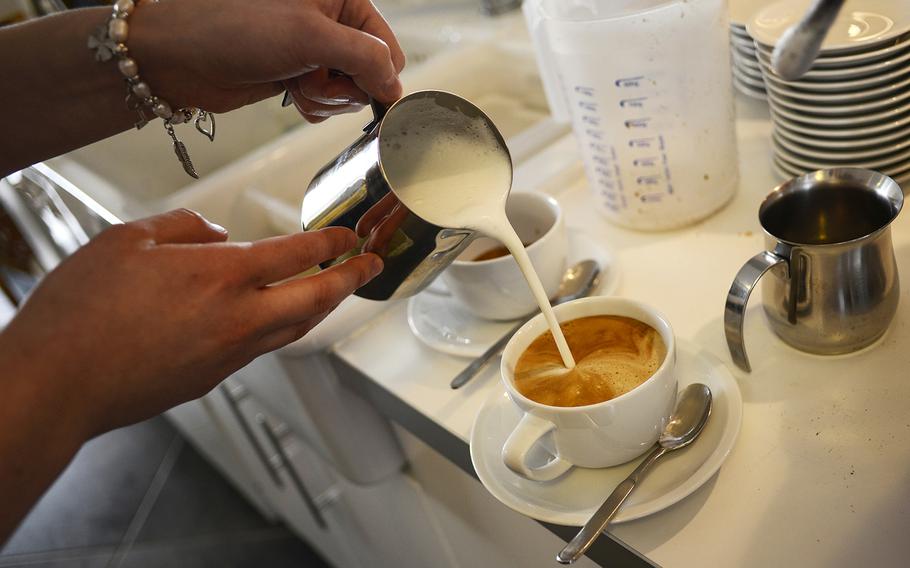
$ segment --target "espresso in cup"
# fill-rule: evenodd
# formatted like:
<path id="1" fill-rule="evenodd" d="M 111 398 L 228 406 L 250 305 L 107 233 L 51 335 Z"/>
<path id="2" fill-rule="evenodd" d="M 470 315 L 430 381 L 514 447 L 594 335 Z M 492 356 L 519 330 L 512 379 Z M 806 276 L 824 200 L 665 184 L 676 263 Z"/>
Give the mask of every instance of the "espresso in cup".
<path id="1" fill-rule="evenodd" d="M 500 258 L 510 254 L 509 250 L 504 246 L 501 245 L 477 254 L 478 255 L 471 259 L 476 262 Z M 526 248 L 532 244 L 532 242 L 523 242 L 523 246 Z"/>
<path id="2" fill-rule="evenodd" d="M 577 365 L 571 370 L 566 370 L 551 333 L 547 331 L 536 338 L 520 356 L 515 366 L 514 381 L 516 389 L 528 399 L 548 406 L 571 407 L 595 404 L 621 396 L 642 384 L 659 369 L 667 353 L 667 348 L 659 332 L 651 326 L 634 318 L 612 315 L 601 315 L 579 318 L 560 324 Z"/>

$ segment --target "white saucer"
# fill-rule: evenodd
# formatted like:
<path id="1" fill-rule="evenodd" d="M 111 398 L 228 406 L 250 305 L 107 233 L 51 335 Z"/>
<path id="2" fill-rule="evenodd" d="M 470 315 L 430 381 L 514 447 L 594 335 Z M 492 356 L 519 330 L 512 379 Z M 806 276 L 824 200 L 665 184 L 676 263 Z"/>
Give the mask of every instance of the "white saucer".
<path id="1" fill-rule="evenodd" d="M 449 294 L 441 282 L 411 298 L 408 303 L 407 316 L 409 327 L 416 337 L 427 346 L 447 354 L 473 358 L 479 357 L 494 343 L 515 325 L 515 321 L 501 321 L 483 320 L 470 313 Z M 567 267 L 586 259 L 593 259 L 601 265 L 601 281 L 591 295 L 608 295 L 614 292 L 618 284 L 619 273 L 615 257 L 592 238 L 580 231 L 570 229 L 568 233 L 569 247 Z"/>
<path id="2" fill-rule="evenodd" d="M 490 493 L 508 507 L 537 520 L 563 525 L 581 526 L 589 519 L 609 494 L 640 462 L 641 458 L 616 467 L 599 469 L 574 468 L 560 478 L 548 483 L 531 481 L 517 475 L 504 466 L 501 456 L 502 445 L 521 417 L 521 411 L 514 405 L 501 386 L 478 412 L 471 432 L 470 447 L 472 462 L 480 480 Z M 738 384 L 723 363 L 707 353 L 699 353 L 696 346 L 680 342 L 677 367 L 680 391 L 690 383 L 700 382 L 710 386 L 714 399 L 712 414 L 700 437 L 688 447 L 668 455 L 658 462 L 629 497 L 612 522 L 617 523 L 640 518 L 660 511 L 682 500 L 707 482 L 718 470 L 734 446 L 742 419 L 742 400 Z"/>
<path id="3" fill-rule="evenodd" d="M 874 100 L 865 101 L 859 104 L 834 105 L 830 104 L 804 104 L 788 96 L 775 93 L 775 101 L 779 106 L 783 106 L 791 110 L 819 115 L 834 116 L 855 116 L 860 114 L 877 112 L 882 109 L 897 106 L 910 100 L 910 88 L 885 98 Z"/>
<path id="4" fill-rule="evenodd" d="M 850 54 L 874 50 L 895 40 L 910 30 L 910 16 L 902 0 L 864 0 L 854 8 L 841 10 L 833 23 L 820 48 L 819 54 L 824 56 Z M 759 11 L 747 23 L 747 32 L 759 43 L 772 48 L 787 29 L 802 19 L 809 7 L 810 0 L 784 0 L 773 4 Z"/>

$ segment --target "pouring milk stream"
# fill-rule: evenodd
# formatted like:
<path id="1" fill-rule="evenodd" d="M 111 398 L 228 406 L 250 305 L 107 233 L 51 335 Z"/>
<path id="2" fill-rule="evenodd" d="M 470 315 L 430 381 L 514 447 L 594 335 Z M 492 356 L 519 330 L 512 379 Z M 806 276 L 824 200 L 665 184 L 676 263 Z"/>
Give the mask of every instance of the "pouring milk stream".
<path id="1" fill-rule="evenodd" d="M 505 207 L 512 181 L 511 158 L 486 121 L 479 117 L 472 117 L 460 111 L 457 105 L 448 108 L 428 99 L 410 102 L 409 112 L 387 117 L 382 127 L 380 153 L 384 173 L 401 201 L 412 211 L 427 221 L 441 226 L 472 229 L 497 239 L 508 248 L 518 264 L 547 321 L 566 368 L 573 368 L 575 363 L 543 286 L 531 263 L 523 244 L 506 217 Z"/>

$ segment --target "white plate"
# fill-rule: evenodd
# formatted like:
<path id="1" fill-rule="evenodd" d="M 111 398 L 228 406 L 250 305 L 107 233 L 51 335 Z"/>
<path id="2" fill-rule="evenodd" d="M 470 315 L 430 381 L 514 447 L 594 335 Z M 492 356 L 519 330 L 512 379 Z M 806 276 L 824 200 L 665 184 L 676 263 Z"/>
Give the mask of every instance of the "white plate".
<path id="1" fill-rule="evenodd" d="M 891 71 L 897 68 L 907 70 L 910 59 L 910 50 L 897 53 L 892 57 L 861 65 L 831 69 L 825 69 L 813 67 L 801 77 L 801 80 L 816 81 L 841 81 L 861 78 Z M 756 55 L 756 60 L 770 67 L 771 58 L 770 54 L 759 50 Z"/>
<path id="2" fill-rule="evenodd" d="M 780 145 L 794 153 L 812 157 L 819 160 L 832 160 L 836 162 L 841 162 L 850 160 L 857 161 L 873 159 L 910 149 L 910 137 L 891 144 L 879 145 L 863 151 L 856 151 L 854 144 L 838 151 L 834 151 L 803 144 L 795 140 L 790 139 L 788 133 L 782 129 L 775 129 L 773 135 L 775 139 Z"/>
<path id="3" fill-rule="evenodd" d="M 792 172 L 796 175 L 821 169 L 830 169 L 827 167 L 811 167 L 794 163 L 787 159 L 787 157 L 775 152 L 774 157 L 775 162 L 782 170 Z M 892 178 L 900 184 L 910 175 L 910 164 L 905 163 L 886 168 L 869 168 L 877 171 Z"/>
<path id="4" fill-rule="evenodd" d="M 778 134 L 772 134 L 772 144 L 775 152 L 790 163 L 796 166 L 807 168 L 811 170 L 842 167 L 857 167 L 875 170 L 888 171 L 900 171 L 910 167 L 910 152 L 891 152 L 876 157 L 861 159 L 851 158 L 835 160 L 825 159 L 791 150 L 787 142 L 783 141 Z"/>
<path id="5" fill-rule="evenodd" d="M 790 97 L 775 92 L 775 99 L 778 104 L 796 112 L 805 112 L 819 115 L 832 116 L 854 116 L 860 114 L 876 112 L 880 110 L 904 104 L 910 104 L 910 88 L 882 99 L 865 101 L 859 104 L 834 105 L 818 103 L 804 103 Z"/>
<path id="6" fill-rule="evenodd" d="M 776 121 L 774 126 L 781 134 L 794 141 L 806 145 L 834 150 L 845 150 L 872 149 L 896 141 L 903 141 L 910 137 L 910 130 L 900 129 L 894 132 L 882 135 L 841 139 L 822 137 L 794 130 L 784 121 Z"/>
<path id="7" fill-rule="evenodd" d="M 441 352 L 457 356 L 475 358 L 481 355 L 503 335 L 515 326 L 516 321 L 495 321 L 478 318 L 465 309 L 450 295 L 440 279 L 439 284 L 412 297 L 408 302 L 407 315 L 409 327 L 414 335 L 427 346 Z M 608 295 L 615 292 L 620 277 L 615 257 L 595 240 L 581 231 L 569 229 L 569 243 L 568 266 L 586 259 L 596 260 L 601 266 L 601 282 L 591 295 Z"/>
<path id="8" fill-rule="evenodd" d="M 756 58 L 745 55 L 735 49 L 732 53 L 733 61 L 736 66 L 741 68 L 744 70 L 748 70 L 761 77 L 761 68 Z"/>
<path id="9" fill-rule="evenodd" d="M 730 24 L 731 28 L 736 27 L 740 29 L 745 33 L 745 28 L 747 24 L 753 17 L 757 13 L 767 6 L 774 2 L 771 0 L 729 0 L 728 4 Z"/>
<path id="10" fill-rule="evenodd" d="M 910 68 L 904 65 L 890 71 L 865 77 L 831 81 L 825 80 L 811 80 L 785 81 L 777 76 L 771 69 L 769 62 L 758 58 L 767 81 L 772 82 L 778 86 L 813 94 L 851 93 L 858 91 L 867 91 L 896 84 L 910 77 Z"/>
<path id="11" fill-rule="evenodd" d="M 734 66 L 732 69 L 734 79 L 738 80 L 742 83 L 756 90 L 763 90 L 765 85 L 761 78 L 755 78 L 748 75 L 739 68 Z"/>
<path id="12" fill-rule="evenodd" d="M 855 0 L 846 2 L 833 23 L 821 46 L 819 53 L 823 55 L 837 55 L 854 53 L 874 49 L 910 31 L 910 13 L 904 0 Z M 753 16 L 747 24 L 747 31 L 756 41 L 772 48 L 788 28 L 800 21 L 810 6 L 810 0 L 782 0 L 763 9 Z"/>
<path id="13" fill-rule="evenodd" d="M 822 128 L 845 128 L 877 123 L 900 117 L 910 112 L 910 101 L 878 112 L 863 112 L 855 115 L 838 117 L 822 116 L 815 116 L 808 112 L 791 110 L 776 94 L 772 93 L 770 99 L 777 114 L 791 120 L 808 124 Z"/>
<path id="14" fill-rule="evenodd" d="M 741 82 L 738 78 L 734 76 L 733 81 L 734 87 L 743 94 L 752 98 L 767 102 L 767 95 L 765 91 L 756 89 Z"/>
<path id="15" fill-rule="evenodd" d="M 778 94 L 809 103 L 816 103 L 842 105 L 863 102 L 870 100 L 883 98 L 903 91 L 910 86 L 910 77 L 872 89 L 864 89 L 860 91 L 847 93 L 822 93 L 808 92 L 794 89 L 785 84 L 773 81 L 767 81 L 768 88 Z"/>
<path id="16" fill-rule="evenodd" d="M 750 48 L 745 45 L 744 46 L 744 42 L 737 42 L 731 41 L 731 47 L 734 53 L 739 56 L 743 57 L 748 58 L 756 62 L 756 66 L 758 64 L 756 52 L 754 48 Z"/>
<path id="17" fill-rule="evenodd" d="M 581 526 L 589 519 L 618 483 L 630 474 L 642 458 L 615 467 L 598 469 L 574 468 L 556 480 L 544 483 L 527 480 L 506 468 L 501 457 L 502 446 L 522 415 L 500 385 L 495 395 L 488 399 L 475 418 L 470 440 L 471 459 L 479 479 L 489 492 L 504 504 L 518 512 L 538 520 L 562 525 Z M 640 518 L 660 511 L 680 501 L 698 489 L 716 473 L 734 446 L 740 428 L 742 416 L 742 400 L 738 384 L 723 363 L 709 354 L 700 353 L 696 346 L 681 341 L 678 346 L 678 378 L 680 391 L 690 383 L 701 382 L 711 389 L 714 401 L 711 416 L 699 438 L 688 447 L 668 455 L 656 464 L 626 501 L 612 522 L 617 523 Z"/>
<path id="18" fill-rule="evenodd" d="M 880 143 L 906 136 L 910 125 L 910 114 L 906 114 L 894 120 L 870 126 L 851 128 L 825 127 L 821 126 L 817 128 L 809 125 L 792 121 L 777 113 L 772 103 L 771 107 L 772 121 L 777 125 L 782 126 L 791 131 L 811 137 L 842 139 L 858 139 L 875 137 L 880 139 Z"/>
<path id="19" fill-rule="evenodd" d="M 910 39 L 910 34 L 905 34 L 876 49 L 857 53 L 851 55 L 833 56 L 817 56 L 813 64 L 812 69 L 831 69 L 869 64 L 882 59 L 890 57 L 908 48 Z M 759 45 L 754 48 L 769 57 L 773 50 L 769 46 Z"/>

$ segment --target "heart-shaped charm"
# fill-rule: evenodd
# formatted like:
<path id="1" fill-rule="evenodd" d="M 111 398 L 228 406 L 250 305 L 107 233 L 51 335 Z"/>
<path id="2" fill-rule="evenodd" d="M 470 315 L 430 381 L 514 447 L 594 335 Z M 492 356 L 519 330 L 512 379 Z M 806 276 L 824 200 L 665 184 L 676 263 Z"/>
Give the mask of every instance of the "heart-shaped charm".
<path id="1" fill-rule="evenodd" d="M 198 115 L 194 122 L 194 125 L 198 132 L 206 136 L 210 141 L 214 141 L 215 133 L 215 119 L 213 114 L 207 111 L 200 110 Z"/>

